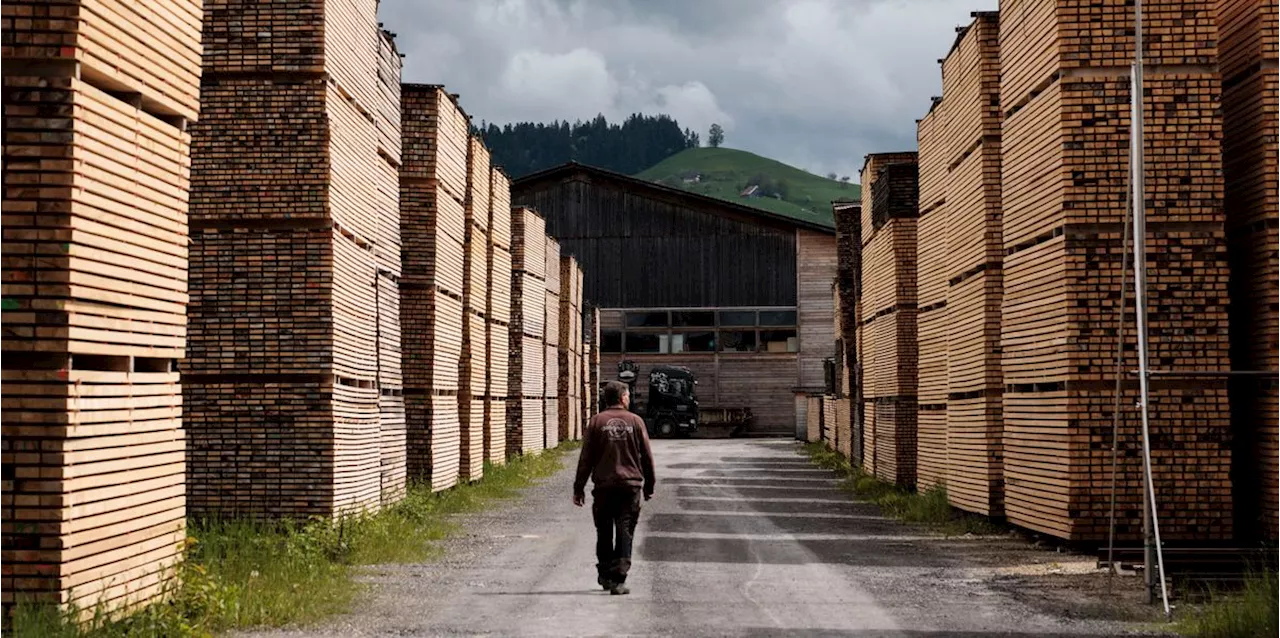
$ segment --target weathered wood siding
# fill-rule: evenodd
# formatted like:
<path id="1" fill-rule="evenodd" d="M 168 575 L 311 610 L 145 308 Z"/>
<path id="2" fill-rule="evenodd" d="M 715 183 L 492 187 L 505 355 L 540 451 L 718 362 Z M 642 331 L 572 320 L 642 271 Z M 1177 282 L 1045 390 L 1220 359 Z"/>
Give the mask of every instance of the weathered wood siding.
<path id="1" fill-rule="evenodd" d="M 513 185 L 512 204 L 534 206 L 546 219 L 548 233 L 561 241 L 563 253 L 577 257 L 585 272 L 584 292 L 586 301 L 601 307 L 726 306 L 795 306 L 797 298 L 796 227 L 762 217 L 742 215 L 708 204 L 694 203 L 658 190 L 640 189 L 622 181 L 591 173 L 578 172 Z"/>
<path id="2" fill-rule="evenodd" d="M 805 230 L 798 230 L 796 239 L 798 254 L 798 311 L 800 350 L 799 355 L 799 385 L 806 389 L 822 389 L 825 381 L 823 360 L 835 356 L 834 300 L 832 287 L 837 273 L 837 260 L 836 239 L 834 235 Z"/>

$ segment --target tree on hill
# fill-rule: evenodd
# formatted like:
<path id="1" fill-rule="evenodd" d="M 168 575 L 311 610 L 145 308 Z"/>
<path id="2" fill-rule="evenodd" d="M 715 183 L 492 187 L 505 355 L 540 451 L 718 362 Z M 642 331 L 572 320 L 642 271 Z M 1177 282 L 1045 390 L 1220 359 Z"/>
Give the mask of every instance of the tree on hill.
<path id="1" fill-rule="evenodd" d="M 719 148 L 724 140 L 724 132 L 722 127 L 718 123 L 714 123 L 710 126 L 708 141 L 712 148 Z"/>
<path id="2" fill-rule="evenodd" d="M 540 123 L 524 122 L 500 126 L 483 123 L 472 131 L 482 138 L 491 151 L 493 164 L 502 167 L 513 179 L 571 161 L 576 161 L 625 174 L 635 174 L 683 150 L 699 147 L 699 134 L 690 130 L 681 128 L 675 120 L 666 115 L 648 116 L 634 113 L 620 124 L 610 124 L 602 114 L 588 121 Z"/>

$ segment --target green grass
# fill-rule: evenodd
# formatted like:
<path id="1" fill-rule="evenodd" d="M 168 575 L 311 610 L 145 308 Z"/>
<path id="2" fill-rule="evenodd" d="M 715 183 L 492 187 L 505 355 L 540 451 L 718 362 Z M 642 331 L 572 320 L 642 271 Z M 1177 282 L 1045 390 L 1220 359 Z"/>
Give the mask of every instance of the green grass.
<path id="1" fill-rule="evenodd" d="M 838 199 L 859 199 L 860 187 L 855 183 L 845 184 L 745 151 L 721 147 L 689 149 L 676 154 L 640 173 L 635 177 L 729 201 L 829 227 L 833 226 L 831 202 Z M 750 180 L 755 175 L 765 175 L 775 181 L 785 181 L 789 187 L 785 200 L 769 198 L 743 198 L 738 196 Z M 682 176 L 700 173 L 702 182 L 694 184 L 683 184 Z"/>
<path id="2" fill-rule="evenodd" d="M 180 578 L 165 602 L 152 605 L 124 620 L 113 620 L 98 612 L 91 621 L 79 626 L 71 621 L 76 611 L 18 604 L 12 622 L 13 638 L 156 638 L 209 636 L 237 628 L 309 624 L 349 609 L 366 592 L 354 579 L 361 565 L 422 562 L 439 553 L 438 542 L 459 531 L 453 515 L 479 510 L 500 500 L 517 496 L 521 489 L 555 473 L 576 444 L 570 443 L 537 456 L 521 457 L 502 467 L 486 466 L 483 481 L 432 494 L 428 486 L 412 485 L 403 501 L 377 514 L 347 517 L 339 521 L 317 519 L 305 522 L 261 523 L 246 521 L 191 521 L 186 560 L 180 569 Z"/>
<path id="3" fill-rule="evenodd" d="M 1280 631 L 1280 589 L 1275 571 L 1267 571 L 1248 579 L 1241 590 L 1234 592 L 1217 592 L 1211 595 L 1210 603 L 1191 608 L 1187 616 L 1178 623 L 1178 631 L 1183 635 L 1195 638 L 1251 638 L 1265 636 L 1276 636 Z"/>
<path id="4" fill-rule="evenodd" d="M 997 534 L 1004 531 L 999 525 L 983 517 L 957 510 L 949 505 L 944 487 L 938 487 L 922 492 L 912 492 L 884 482 L 853 465 L 845 457 L 821 443 L 810 443 L 805 446 L 805 451 L 818 466 L 835 471 L 842 479 L 841 488 L 858 498 L 878 505 L 886 516 L 908 523 L 918 524 L 949 535 L 982 535 Z"/>

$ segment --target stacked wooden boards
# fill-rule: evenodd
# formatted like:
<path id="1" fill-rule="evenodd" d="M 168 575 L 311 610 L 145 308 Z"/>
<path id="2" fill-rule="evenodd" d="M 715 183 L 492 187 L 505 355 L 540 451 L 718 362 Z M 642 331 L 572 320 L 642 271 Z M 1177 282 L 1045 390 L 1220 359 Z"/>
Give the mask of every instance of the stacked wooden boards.
<path id="1" fill-rule="evenodd" d="M 947 227 L 948 143 L 945 99 L 935 98 L 928 113 L 916 123 L 919 165 L 919 218 L 917 223 L 918 383 L 917 448 L 917 489 L 924 490 L 935 488 L 947 482 L 947 346 L 948 328 L 947 305 Z"/>
<path id="2" fill-rule="evenodd" d="M 470 146 L 467 116 L 443 86 L 406 84 L 400 86 L 403 160 L 399 176 L 403 268 L 400 311 L 403 336 L 404 395 L 406 403 L 408 468 L 411 478 L 428 482 L 435 491 L 454 486 L 462 473 L 461 391 L 471 380 L 461 375 L 464 346 L 470 339 L 464 296 L 475 277 L 468 277 L 468 234 L 475 218 L 468 219 L 467 195 Z"/>
<path id="3" fill-rule="evenodd" d="M 2 445 L 3 613 L 7 619 L 17 601 L 73 605 L 89 616 L 98 608 L 112 614 L 152 601 L 169 585 L 185 539 L 185 449 L 181 388 L 176 364 L 186 351 L 188 288 L 188 214 L 191 140 L 186 128 L 199 109 L 201 10 L 199 1 L 165 0 L 145 4 L 110 0 L 36 2 L 20 0 L 3 5 L 4 200 L 3 205 L 3 430 Z"/>
<path id="4" fill-rule="evenodd" d="M 511 214 L 512 242 L 512 277 L 511 296 L 509 394 L 507 405 L 507 452 L 508 456 L 536 453 L 544 449 L 546 424 L 544 411 L 545 373 L 546 302 L 547 298 L 545 220 L 529 207 L 515 207 Z"/>
<path id="5" fill-rule="evenodd" d="M 979 12 L 971 24 L 962 30 L 942 65 L 943 83 L 942 113 L 943 142 L 932 152 L 939 153 L 946 168 L 943 224 L 939 224 L 945 229 L 944 260 L 930 261 L 945 276 L 946 446 L 946 483 L 949 502 L 960 509 L 996 517 L 1002 514 L 1002 385 L 999 348 L 1002 293 L 1000 99 L 999 17 L 995 12 Z M 936 322 L 928 324 L 935 335 Z"/>
<path id="6" fill-rule="evenodd" d="M 587 312 L 585 319 L 586 327 L 585 331 L 590 344 L 586 365 L 586 373 L 585 377 L 588 397 L 586 413 L 590 415 L 601 409 L 600 402 L 600 365 L 601 343 L 600 316 L 599 308 L 593 306 Z M 586 423 L 584 419 L 583 427 L 585 431 Z"/>
<path id="7" fill-rule="evenodd" d="M 1277 258 L 1280 199 L 1278 195 L 1280 152 L 1277 141 L 1280 94 L 1277 66 L 1280 17 L 1276 0 L 1219 0 L 1216 5 L 1224 122 L 1223 141 L 1226 222 L 1230 260 L 1231 338 L 1231 363 L 1234 370 L 1271 371 L 1266 377 L 1242 378 L 1233 383 L 1230 394 L 1237 453 L 1236 478 L 1239 535 L 1244 539 L 1276 538 L 1278 524 L 1277 513 L 1280 442 L 1280 404 L 1276 384 L 1279 320 L 1276 303 L 1280 273 Z"/>
<path id="8" fill-rule="evenodd" d="M 1002 173 L 1001 199 L 1004 286 L 1001 324 L 1004 438 L 1005 514 L 1012 523 L 1069 540 L 1105 538 L 1108 528 L 1114 361 L 1126 205 L 1130 94 L 1126 67 L 1133 58 L 1132 7 L 1122 0 L 1107 0 L 1086 5 L 1066 0 L 1010 0 L 1002 4 L 999 24 Z M 1166 0 L 1147 3 L 1146 154 L 1150 360 L 1153 369 L 1173 371 L 1223 370 L 1228 366 L 1226 241 L 1224 233 L 1220 97 L 1213 2 Z M 1162 532 L 1166 540 L 1228 538 L 1232 535 L 1231 452 L 1226 383 L 1213 379 L 1154 381 L 1150 407 L 1155 478 Z M 1133 539 L 1141 530 L 1141 476 L 1135 387 L 1128 382 L 1121 403 L 1118 509 L 1120 537 Z M 1123 367 L 1137 368 L 1130 354 Z"/>
<path id="9" fill-rule="evenodd" d="M 915 485 L 917 384 L 918 380 L 916 261 L 918 201 L 918 172 L 916 152 L 867 155 L 862 174 L 861 243 L 861 318 L 858 345 L 865 383 L 862 397 L 865 417 L 862 457 L 868 471 L 888 482 L 908 487 Z"/>
<path id="10" fill-rule="evenodd" d="M 189 497 L 193 513 L 267 518 L 321 515 L 372 509 L 404 492 L 403 455 L 399 450 L 398 339 L 399 220 L 395 177 L 399 160 L 397 120 L 374 116 L 394 112 L 400 65 L 389 35 L 377 28 L 375 1 L 312 3 L 305 20 L 273 4 L 215 1 L 204 3 L 207 34 L 201 95 L 203 120 L 193 129 L 193 150 L 190 349 L 183 370 L 190 444 Z M 260 49 L 258 37 L 245 37 L 245 29 L 278 35 L 269 50 Z"/>
<path id="11" fill-rule="evenodd" d="M 488 324 L 485 313 L 488 307 L 489 255 L 492 239 L 490 230 L 492 173 L 489 151 L 480 139 L 473 136 L 468 141 L 466 197 L 464 202 L 465 218 L 462 351 L 460 361 L 460 385 L 458 397 L 460 429 L 460 480 L 475 481 L 481 478 L 486 457 L 484 444 L 486 400 L 489 371 Z"/>
<path id="12" fill-rule="evenodd" d="M 862 339 L 864 334 L 861 322 L 862 202 L 833 203 L 833 215 L 837 236 L 836 308 L 834 320 L 839 327 L 836 336 L 841 349 L 836 355 L 843 360 L 844 380 L 842 389 L 851 402 L 850 415 L 851 427 L 850 462 L 865 463 L 863 438 L 865 427 L 863 415 L 865 409 L 863 376 L 864 368 Z"/>
<path id="13" fill-rule="evenodd" d="M 490 240 L 488 248 L 487 303 L 485 311 L 488 373 L 484 401 L 484 454 L 490 463 L 505 464 L 507 452 L 506 441 L 506 405 L 510 392 L 510 330 L 512 299 L 512 258 L 511 247 L 512 229 L 510 180 L 500 168 L 494 167 L 491 171 L 489 224 Z"/>
<path id="14" fill-rule="evenodd" d="M 542 378 L 543 384 L 541 394 L 544 413 L 544 448 L 549 449 L 559 446 L 560 438 L 560 415 L 558 394 L 559 390 L 560 364 L 558 353 L 560 340 L 561 316 L 560 296 L 561 284 L 561 246 L 557 240 L 545 236 L 544 265 L 543 271 L 546 275 L 545 283 L 543 356 L 544 369 Z"/>
<path id="15" fill-rule="evenodd" d="M 583 423 L 583 391 L 585 383 L 581 377 L 584 369 L 583 352 L 583 272 L 576 258 L 565 254 L 560 260 L 560 290 L 558 314 L 559 329 L 558 352 L 559 367 L 558 386 L 559 412 L 559 436 L 561 440 L 580 440 Z"/>

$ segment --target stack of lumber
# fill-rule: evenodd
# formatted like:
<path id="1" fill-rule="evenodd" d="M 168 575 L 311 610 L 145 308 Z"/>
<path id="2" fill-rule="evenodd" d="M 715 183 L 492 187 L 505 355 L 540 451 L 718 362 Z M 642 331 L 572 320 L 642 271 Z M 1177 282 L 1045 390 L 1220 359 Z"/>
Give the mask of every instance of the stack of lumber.
<path id="1" fill-rule="evenodd" d="M 590 416 L 600 409 L 600 359 L 601 349 L 600 312 L 599 308 L 593 306 L 588 311 L 586 320 L 588 336 L 591 346 L 586 365 L 587 370 L 586 379 L 588 394 L 586 413 Z M 584 421 L 584 431 L 587 423 Z"/>
<path id="2" fill-rule="evenodd" d="M 1276 371 L 1280 320 L 1277 314 L 1278 278 L 1277 251 L 1280 210 L 1277 135 L 1280 94 L 1277 66 L 1280 17 L 1276 0 L 1219 0 L 1216 7 L 1223 94 L 1225 210 L 1230 262 L 1232 365 L 1233 370 Z M 1237 503 L 1242 536 L 1275 538 L 1278 526 L 1280 456 L 1280 402 L 1274 372 L 1265 378 L 1240 379 L 1232 385 L 1230 396 L 1235 436 L 1240 440 L 1239 449 L 1252 451 L 1237 469 Z"/>
<path id="3" fill-rule="evenodd" d="M 945 139 L 943 156 L 947 172 L 945 190 L 945 261 L 940 267 L 947 283 L 945 317 L 947 494 L 949 502 L 960 509 L 991 516 L 1001 516 L 1003 490 L 1001 396 L 1003 391 L 999 350 L 1002 291 L 1000 100 L 999 16 L 993 12 L 978 12 L 970 25 L 962 29 L 942 66 Z"/>
<path id="4" fill-rule="evenodd" d="M 1004 437 L 1005 515 L 1010 522 L 1068 540 L 1104 539 L 1108 529 L 1114 363 L 1126 207 L 1130 94 L 1127 67 L 1133 56 L 1132 7 L 1119 0 L 1082 5 L 1066 0 L 1010 0 L 1000 12 L 1003 288 L 1001 331 Z M 1158 371 L 1224 370 L 1228 365 L 1226 237 L 1223 212 L 1221 88 L 1213 1 L 1166 0 L 1147 3 L 1146 152 L 1147 250 L 1150 365 Z M 1164 539 L 1226 539 L 1232 535 L 1231 450 L 1226 382 L 1214 379 L 1154 380 L 1150 408 L 1155 482 Z M 1136 384 L 1129 378 L 1122 401 L 1117 511 L 1119 538 L 1136 538 L 1141 528 L 1141 478 Z M 1130 317 L 1126 353 L 1136 340 Z M 1136 360 L 1128 354 L 1123 368 L 1136 369 Z"/>
<path id="5" fill-rule="evenodd" d="M 455 100 L 442 86 L 405 84 L 400 87 L 403 155 L 399 178 L 403 269 L 400 312 L 403 334 L 404 393 L 406 405 L 408 471 L 413 479 L 428 481 L 435 491 L 455 486 L 461 473 L 462 428 L 459 398 L 464 383 L 460 371 L 464 342 L 467 338 L 463 296 L 467 289 L 467 193 L 469 143 L 467 117 Z"/>
<path id="6" fill-rule="evenodd" d="M 836 400 L 834 395 L 823 395 L 821 399 L 821 405 L 820 409 L 823 440 L 827 442 L 827 448 L 834 450 L 838 449 L 838 432 L 836 428 L 836 415 L 835 404 Z"/>
<path id="7" fill-rule="evenodd" d="M 466 196 L 464 202 L 465 218 L 462 352 L 460 359 L 460 385 L 458 397 L 460 429 L 460 480 L 475 481 L 482 477 L 485 458 L 485 417 L 488 376 L 488 326 L 485 313 L 488 304 L 489 254 L 492 241 L 489 223 L 491 204 L 492 170 L 489 151 L 478 137 L 471 136 L 468 143 Z"/>
<path id="8" fill-rule="evenodd" d="M 509 394 L 507 405 L 507 456 L 536 453 L 544 449 L 545 426 L 544 403 L 546 312 L 546 249 L 545 220 L 530 207 L 514 207 L 511 214 L 512 280 L 511 294 Z"/>
<path id="9" fill-rule="evenodd" d="M 500 168 L 493 167 L 491 174 L 489 221 L 490 239 L 488 250 L 487 301 L 485 310 L 487 349 L 487 383 L 483 398 L 485 403 L 484 422 L 484 456 L 493 464 L 504 464 L 506 460 L 506 404 L 509 396 L 510 372 L 510 329 L 512 294 L 512 280 L 510 180 Z"/>
<path id="10" fill-rule="evenodd" d="M 582 329 L 582 270 L 576 258 L 567 254 L 560 258 L 559 332 L 558 349 L 559 372 L 558 379 L 559 419 L 559 436 L 561 440 L 576 440 L 580 438 L 582 412 L 581 401 L 583 360 L 582 355 L 583 338 Z"/>
<path id="11" fill-rule="evenodd" d="M 263 517 L 330 515 L 375 508 L 402 495 L 405 484 L 400 422 L 399 319 L 395 301 L 400 270 L 397 190 L 394 178 L 400 159 L 397 144 L 384 141 L 399 136 L 398 120 L 374 115 L 396 111 L 400 64 L 389 35 L 377 29 L 375 0 L 354 0 L 339 7 L 325 6 L 303 17 L 274 5 L 218 1 L 204 3 L 207 34 L 201 95 L 202 120 L 193 130 L 190 354 L 183 367 L 189 434 L 189 500 L 194 514 Z M 257 33 L 279 33 L 270 50 L 259 50 L 260 39 L 243 37 L 247 24 Z"/>
<path id="12" fill-rule="evenodd" d="M 545 282 L 543 361 L 544 367 L 542 379 L 543 385 L 541 393 L 544 409 L 544 448 L 549 449 L 559 446 L 560 438 L 559 382 L 560 370 L 559 351 L 562 309 L 560 302 L 561 278 L 561 250 L 559 242 L 549 236 L 545 236 L 544 264 Z"/>
<path id="13" fill-rule="evenodd" d="M 822 403 L 822 395 L 810 394 L 805 398 L 807 406 L 806 409 L 806 442 L 821 442 L 823 433 L 821 409 Z"/>
<path id="14" fill-rule="evenodd" d="M 948 144 L 946 115 L 948 103 L 942 98 L 935 98 L 928 113 L 916 123 L 919 164 L 919 217 L 917 231 L 918 367 L 917 466 L 917 489 L 926 490 L 945 484 L 947 468 L 947 260 L 947 156 Z"/>
<path id="15" fill-rule="evenodd" d="M 144 5 L 116 0 L 40 2 L 6 2 L 3 11 L 4 198 L 3 253 L 3 430 L 0 459 L 3 468 L 3 612 L 7 624 L 17 600 L 76 606 L 85 620 L 97 610 L 114 614 L 151 602 L 170 586 L 185 537 L 186 508 L 182 393 L 176 364 L 186 351 L 188 288 L 188 202 L 191 143 L 186 127 L 199 111 L 201 3 L 163 0 Z"/>
<path id="16" fill-rule="evenodd" d="M 402 272 L 401 252 L 399 171 L 402 145 L 400 91 L 402 60 L 395 46 L 393 35 L 384 30 L 379 32 L 378 79 L 378 98 L 376 106 L 377 153 L 383 161 L 375 162 L 379 229 L 374 249 L 378 269 L 376 302 L 378 331 L 377 338 L 378 361 L 379 415 L 381 446 L 382 495 L 385 504 L 403 499 L 407 486 L 407 430 L 406 426 L 400 304 L 401 300 L 400 279 Z"/>
<path id="17" fill-rule="evenodd" d="M 917 153 L 868 154 L 862 173 L 861 250 L 861 335 L 859 342 L 865 385 L 863 396 L 865 415 L 862 459 L 868 470 L 887 482 L 911 488 L 915 485 L 917 383 L 918 379 L 916 261 L 918 198 Z"/>
<path id="18" fill-rule="evenodd" d="M 839 326 L 836 336 L 843 352 L 838 353 L 844 360 L 844 393 L 851 401 L 850 417 L 851 431 L 850 462 L 863 463 L 863 432 L 864 392 L 862 374 L 864 369 L 861 318 L 861 265 L 862 247 L 861 240 L 862 202 L 833 203 L 833 214 L 837 235 L 837 268 L 836 285 L 837 291 L 836 320 Z"/>

